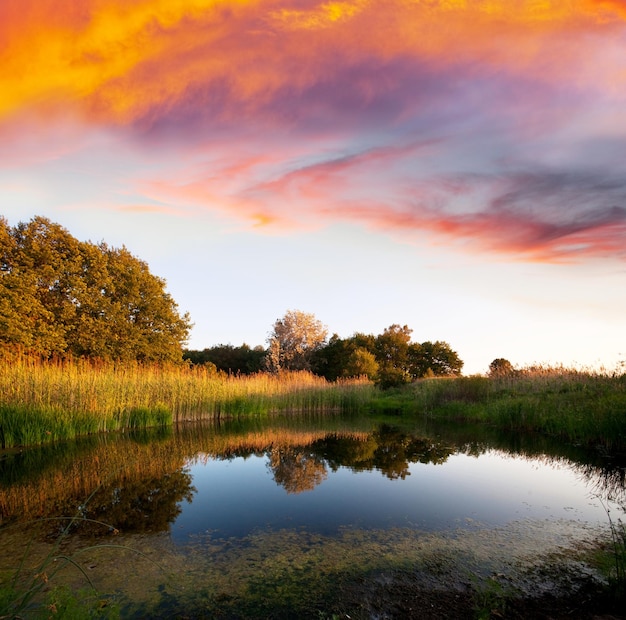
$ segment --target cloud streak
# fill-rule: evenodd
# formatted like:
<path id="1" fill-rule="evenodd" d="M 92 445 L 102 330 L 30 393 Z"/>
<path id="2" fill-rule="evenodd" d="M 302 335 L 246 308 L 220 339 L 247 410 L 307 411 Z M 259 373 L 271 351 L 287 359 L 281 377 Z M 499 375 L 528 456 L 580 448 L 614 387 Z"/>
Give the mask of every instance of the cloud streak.
<path id="1" fill-rule="evenodd" d="M 97 154 L 100 162 L 111 147 L 141 166 L 111 180 L 112 185 L 136 196 L 136 205 L 191 205 L 242 219 L 263 230 L 284 230 L 346 220 L 403 236 L 531 261 L 625 260 L 626 181 L 626 5 L 620 0 L 574 0 L 570 2 L 538 2 L 534 0 L 354 0 L 323 2 L 308 0 L 86 0 L 76 6 L 48 0 L 7 0 L 0 5 L 0 162 L 7 167 Z"/>

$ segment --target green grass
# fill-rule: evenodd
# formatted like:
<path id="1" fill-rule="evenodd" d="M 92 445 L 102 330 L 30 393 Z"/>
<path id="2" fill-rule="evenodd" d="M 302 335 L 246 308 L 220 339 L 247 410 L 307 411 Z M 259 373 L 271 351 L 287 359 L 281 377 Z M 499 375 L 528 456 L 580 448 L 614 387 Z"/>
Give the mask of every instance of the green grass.
<path id="1" fill-rule="evenodd" d="M 449 379 L 424 379 L 405 388 L 379 393 L 372 402 L 371 409 L 388 413 L 419 414 L 435 419 L 450 419 L 486 423 L 505 429 L 523 432 L 537 432 L 558 437 L 571 443 L 591 445 L 609 450 L 622 450 L 626 448 L 626 374 L 589 372 L 560 368 L 535 368 L 500 377 L 473 376 Z"/>

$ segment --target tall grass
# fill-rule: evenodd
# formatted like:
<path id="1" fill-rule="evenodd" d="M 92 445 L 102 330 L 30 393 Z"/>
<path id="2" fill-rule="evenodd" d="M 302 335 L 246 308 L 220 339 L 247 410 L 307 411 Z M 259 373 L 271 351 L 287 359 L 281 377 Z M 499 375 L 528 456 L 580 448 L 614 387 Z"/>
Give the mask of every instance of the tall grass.
<path id="1" fill-rule="evenodd" d="M 0 352 L 0 448 L 38 444 L 106 431 L 170 425 L 175 422 L 218 418 L 222 416 L 253 415 L 290 411 L 313 412 L 375 410 L 398 413 L 416 413 L 435 418 L 481 421 L 512 430 L 539 432 L 559 437 L 575 443 L 600 445 L 610 450 L 626 448 L 626 374 L 537 367 L 493 377 L 475 376 L 444 379 L 423 379 L 403 389 L 381 392 L 366 380 L 348 380 L 331 383 L 308 372 L 235 376 L 212 372 L 201 367 L 103 363 L 86 360 L 45 361 L 17 352 Z"/>
<path id="2" fill-rule="evenodd" d="M 310 373 L 297 372 L 274 375 L 263 373 L 247 376 L 231 376 L 208 371 L 201 367 L 145 365 L 134 363 L 115 364 L 81 360 L 46 361 L 17 352 L 2 352 L 0 356 L 0 448 L 37 444 L 105 431 L 166 425 L 179 421 L 209 419 L 227 415 L 263 414 L 291 410 L 314 412 L 357 409 L 368 400 L 374 387 L 366 380 L 355 380 L 330 383 Z"/>
<path id="3" fill-rule="evenodd" d="M 559 367 L 534 367 L 506 375 L 493 377 L 475 376 L 446 379 L 427 379 L 416 382 L 407 390 L 378 397 L 377 406 L 401 412 L 417 412 L 433 418 L 467 420 L 485 422 L 506 429 L 545 433 L 576 443 L 598 445 L 610 450 L 626 448 L 626 374 L 578 370 Z"/>

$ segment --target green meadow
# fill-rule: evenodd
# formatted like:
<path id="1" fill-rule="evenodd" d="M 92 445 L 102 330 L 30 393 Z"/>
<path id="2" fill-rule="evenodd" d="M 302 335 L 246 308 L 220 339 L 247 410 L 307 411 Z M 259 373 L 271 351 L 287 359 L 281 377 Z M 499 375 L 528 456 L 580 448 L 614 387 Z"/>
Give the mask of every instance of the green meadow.
<path id="1" fill-rule="evenodd" d="M 371 406 L 383 412 L 395 412 L 400 414 L 417 413 L 436 419 L 460 420 L 488 424 L 499 428 L 522 432 L 540 433 L 560 438 L 565 442 L 600 448 L 607 451 L 623 451 L 626 447 L 626 374 L 622 372 L 606 372 L 584 371 L 559 367 L 535 367 L 498 376 L 476 376 L 419 380 L 403 389 L 378 393 Z"/>

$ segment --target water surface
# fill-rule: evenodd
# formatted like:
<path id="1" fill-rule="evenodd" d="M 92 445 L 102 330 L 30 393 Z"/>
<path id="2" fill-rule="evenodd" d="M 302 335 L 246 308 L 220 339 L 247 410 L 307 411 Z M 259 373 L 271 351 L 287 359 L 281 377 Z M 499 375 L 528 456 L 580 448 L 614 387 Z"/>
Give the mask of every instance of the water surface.
<path id="1" fill-rule="evenodd" d="M 165 617 L 169 615 L 245 617 L 315 617 L 345 605 L 362 604 L 345 594 L 353 584 L 408 573 L 416 583 L 462 589 L 497 575 L 515 576 L 529 592 L 546 585 L 536 568 L 543 562 L 558 561 L 584 572 L 594 570 L 581 564 L 581 554 L 607 533 L 607 505 L 616 519 L 624 502 L 623 470 L 590 453 L 535 437 L 508 436 L 482 427 L 435 426 L 416 420 L 390 419 L 383 422 L 361 417 L 290 417 L 261 420 L 236 420 L 208 426 L 185 426 L 161 433 L 94 437 L 86 441 L 4 455 L 0 463 L 0 560 L 10 566 L 28 545 L 34 569 L 60 535 L 59 516 L 79 517 L 61 543 L 67 553 L 80 552 L 98 589 L 115 597 L 128 617 Z M 77 588 L 84 577 L 67 569 L 56 578 Z M 124 548 L 112 550 L 111 541 Z"/>

